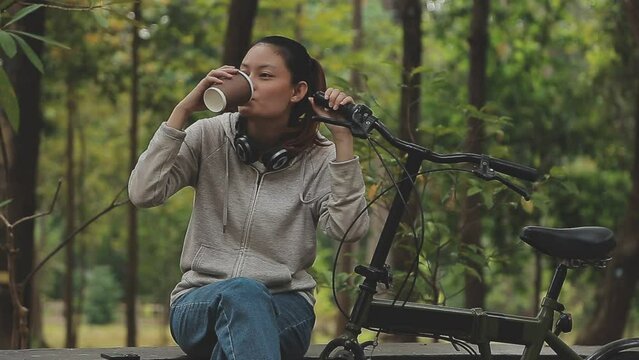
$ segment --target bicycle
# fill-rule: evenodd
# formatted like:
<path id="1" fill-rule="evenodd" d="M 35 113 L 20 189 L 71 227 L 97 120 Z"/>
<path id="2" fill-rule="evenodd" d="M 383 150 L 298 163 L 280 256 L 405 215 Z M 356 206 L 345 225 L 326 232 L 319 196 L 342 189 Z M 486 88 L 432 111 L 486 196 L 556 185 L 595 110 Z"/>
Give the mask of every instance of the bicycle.
<path id="1" fill-rule="evenodd" d="M 485 311 L 479 308 L 472 309 L 404 302 L 398 307 L 395 301 L 374 298 L 378 283 L 388 286 L 391 277 L 386 260 L 423 160 L 445 164 L 468 163 L 478 166 L 471 172 L 485 181 L 496 180 L 527 199 L 529 195 L 526 190 L 497 173 L 501 173 L 526 181 L 536 181 L 538 172 L 530 167 L 484 155 L 469 153 L 439 154 L 418 145 L 396 138 L 366 105 L 349 104 L 340 108 L 347 121 L 318 117 L 314 120 L 348 127 L 356 138 L 368 139 L 374 129 L 394 147 L 405 152 L 407 156 L 402 169 L 405 176 L 396 185 L 397 192 L 393 200 L 370 264 L 356 266 L 355 272 L 364 278 L 359 288 L 355 302 L 343 334 L 329 342 L 320 355 L 321 360 L 365 360 L 364 348 L 375 344 L 371 342 L 359 344 L 358 337 L 364 327 L 382 332 L 407 334 L 449 340 L 455 345 L 463 346 L 471 354 L 478 354 L 465 342 L 477 345 L 481 359 L 487 360 L 491 358 L 490 342 L 525 345 L 521 360 L 537 360 L 544 343 L 549 345 L 561 359 L 582 360 L 580 356 L 559 338 L 559 334 L 569 332 L 572 328 L 572 319 L 558 299 L 568 269 L 586 266 L 604 267 L 612 259 L 607 255 L 615 246 L 614 233 L 607 228 L 594 226 L 574 228 L 553 228 L 534 226 L 525 227 L 520 234 L 521 239 L 542 253 L 561 259 L 536 317 L 529 317 Z M 639 338 L 616 340 L 603 346 L 586 360 L 622 359 L 625 355 L 639 358 L 639 352 L 627 352 L 639 348 Z M 328 107 L 323 93 L 319 92 L 313 95 L 317 104 Z M 553 321 L 557 312 L 559 320 Z"/>

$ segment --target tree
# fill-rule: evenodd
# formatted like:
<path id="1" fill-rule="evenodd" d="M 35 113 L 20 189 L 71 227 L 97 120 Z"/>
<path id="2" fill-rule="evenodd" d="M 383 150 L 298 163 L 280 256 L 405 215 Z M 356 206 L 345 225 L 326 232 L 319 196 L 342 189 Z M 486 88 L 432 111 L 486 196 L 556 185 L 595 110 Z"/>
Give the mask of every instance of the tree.
<path id="1" fill-rule="evenodd" d="M 75 169 L 74 165 L 75 161 L 74 152 L 75 152 L 74 119 L 77 115 L 77 107 L 75 90 L 76 86 L 73 75 L 69 73 L 66 79 L 67 91 L 66 105 L 67 109 L 67 170 L 66 183 L 67 193 L 66 234 L 67 236 L 71 234 L 75 228 L 76 209 L 75 186 Z M 66 261 L 64 300 L 66 331 L 66 348 L 75 348 L 77 343 L 76 332 L 74 297 L 75 299 L 74 285 L 74 281 L 76 258 L 74 250 L 73 240 L 65 249 Z"/>
<path id="2" fill-rule="evenodd" d="M 474 0 L 469 40 L 470 50 L 470 72 L 468 77 L 469 103 L 477 109 L 481 109 L 485 105 L 486 89 L 486 63 L 488 43 L 488 29 L 489 0 Z M 460 225 L 461 239 L 461 245 L 467 251 L 472 252 L 481 251 L 481 237 L 482 233 L 481 216 L 481 194 L 473 194 L 465 198 L 462 205 Z M 484 299 L 486 291 L 483 281 L 483 264 L 478 264 L 471 261 L 469 268 L 465 275 L 465 305 L 470 308 L 479 307 L 484 307 Z M 468 129 L 464 146 L 465 151 L 473 153 L 482 153 L 483 149 L 482 143 L 484 134 L 483 127 L 483 120 L 471 116 L 468 120 Z"/>
<path id="3" fill-rule="evenodd" d="M 238 67 L 249 48 L 251 39 L 253 26 L 258 6 L 258 0 L 232 0 L 229 9 L 229 14 L 225 39 L 224 46 L 223 64 L 232 65 Z"/>
<path id="4" fill-rule="evenodd" d="M 628 27 L 618 26 L 621 36 L 633 36 L 635 45 L 624 51 L 630 54 L 620 54 L 628 59 L 628 70 L 632 75 L 634 86 L 634 148 L 631 167 L 632 185 L 625 214 L 617 230 L 617 246 L 612 255 L 613 260 L 609 265 L 597 301 L 596 311 L 584 331 L 577 340 L 578 344 L 596 345 L 603 344 L 623 337 L 623 332 L 627 321 L 633 298 L 637 292 L 637 284 L 639 280 L 639 264 L 637 260 L 639 256 L 639 81 L 636 80 L 638 75 L 639 59 L 637 55 L 639 48 L 639 1 L 633 0 L 624 0 L 623 4 Z M 627 31 L 621 30 L 629 28 L 632 35 L 628 35 Z"/>
<path id="5" fill-rule="evenodd" d="M 353 7 L 352 16 L 352 26 L 354 33 L 352 47 L 353 53 L 360 52 L 363 46 L 364 36 L 362 18 L 362 0 L 352 0 Z M 338 273 L 352 274 L 354 267 L 354 259 L 357 248 L 357 243 L 343 243 L 342 246 L 343 255 L 340 262 L 338 262 L 339 269 L 337 269 Z M 352 286 L 352 281 L 349 281 L 349 288 L 337 293 L 337 301 L 344 310 L 348 311 L 352 305 L 350 290 Z M 362 90 L 363 86 L 361 73 L 355 66 L 351 71 L 351 84 L 353 91 L 358 92 Z M 336 330 L 336 336 L 341 335 L 346 326 L 348 319 L 344 317 L 342 313 L 338 311 L 335 316 Z"/>
<path id="6" fill-rule="evenodd" d="M 20 120 L 15 139 L 15 149 L 8 151 L 15 154 L 15 160 L 10 162 L 14 166 L 9 172 L 8 198 L 12 199 L 8 212 L 10 222 L 34 214 L 36 209 L 36 180 L 41 130 L 43 126 L 41 104 L 40 106 L 42 76 L 38 69 L 34 67 L 26 55 L 20 53 L 13 58 L 5 62 L 19 105 Z M 34 226 L 32 222 L 26 222 L 16 229 L 15 237 L 20 241 L 17 274 L 18 278 L 22 278 L 31 271 L 33 266 L 34 242 Z M 26 32 L 40 36 L 44 34 L 45 14 L 44 8 L 40 8 L 21 20 L 21 28 Z M 15 320 L 12 314 L 13 310 L 8 299 L 8 293 L 3 291 L 0 295 L 0 333 L 12 329 Z M 42 55 L 43 43 L 30 38 L 25 40 L 37 56 Z M 22 291 L 25 306 L 31 307 L 33 296 L 31 286 L 27 285 Z M 0 348 L 8 348 L 10 336 L 0 336 Z M 6 265 L 3 261 L 0 265 L 0 269 L 4 270 Z"/>
<path id="7" fill-rule="evenodd" d="M 416 132 L 420 119 L 421 75 L 419 69 L 422 63 L 422 32 L 421 28 L 422 16 L 421 0 L 400 0 L 396 4 L 403 30 L 402 55 L 400 118 L 400 128 L 399 132 L 400 138 L 412 142 L 419 142 Z M 409 250 L 415 240 L 412 234 L 401 235 L 395 243 L 391 255 L 391 262 L 397 270 L 406 274 L 418 270 L 413 268 L 416 254 Z M 402 222 L 406 224 L 411 224 L 415 221 L 418 210 L 419 194 L 413 194 L 412 200 L 408 204 Z M 416 337 L 412 335 L 395 335 L 388 335 L 389 341 L 398 342 L 416 342 Z M 398 297 L 403 298 L 411 295 L 408 291 L 412 290 L 409 279 L 405 277 L 396 283 L 396 287 L 406 279 L 406 283 Z"/>
<path id="8" fill-rule="evenodd" d="M 136 346 L 137 340 L 136 303 L 138 288 L 138 248 L 137 209 L 133 204 L 129 204 L 128 209 L 128 256 L 127 269 L 128 275 L 126 279 L 126 294 L 125 298 L 126 308 L 127 338 L 126 342 L 128 347 Z M 132 58 L 130 99 L 131 123 L 129 135 L 130 147 L 130 170 L 133 170 L 137 162 L 138 150 L 138 101 L 139 91 L 138 87 L 139 81 L 138 69 L 139 63 L 139 47 L 140 39 L 138 35 L 138 27 L 135 22 L 132 26 L 131 37 L 132 41 L 131 46 L 131 58 Z M 133 3 L 133 9 L 134 19 L 139 22 L 142 18 L 141 13 L 141 4 L 137 1 Z"/>

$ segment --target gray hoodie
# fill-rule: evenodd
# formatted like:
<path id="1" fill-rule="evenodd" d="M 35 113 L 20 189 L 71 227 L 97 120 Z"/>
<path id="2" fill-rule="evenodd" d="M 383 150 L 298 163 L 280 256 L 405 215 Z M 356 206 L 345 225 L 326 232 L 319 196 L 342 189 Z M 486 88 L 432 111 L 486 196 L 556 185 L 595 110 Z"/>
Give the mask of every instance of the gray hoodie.
<path id="1" fill-rule="evenodd" d="M 312 291 L 316 283 L 306 270 L 313 264 L 316 254 L 316 231 L 318 227 L 331 238 L 342 239 L 351 223 L 355 222 L 346 237 L 346 241 L 354 241 L 366 234 L 369 220 L 366 212 L 358 217 L 366 205 L 364 194 L 365 189 L 358 158 L 342 162 L 335 162 L 335 148 L 333 144 L 329 146 L 314 146 L 295 157 L 289 166 L 281 170 L 266 172 L 260 161 L 248 166 L 240 161 L 235 153 L 233 142 L 238 113 L 226 114 L 198 121 L 183 131 L 172 128 L 163 123 L 153 136 L 146 151 L 141 156 L 129 179 L 129 198 L 137 207 L 151 207 L 160 205 L 181 188 L 191 186 L 196 189 L 192 213 L 185 237 L 180 263 L 182 278 L 171 293 L 171 302 L 190 289 L 234 277 L 247 277 L 261 281 L 273 292 L 300 291 L 313 303 Z"/>

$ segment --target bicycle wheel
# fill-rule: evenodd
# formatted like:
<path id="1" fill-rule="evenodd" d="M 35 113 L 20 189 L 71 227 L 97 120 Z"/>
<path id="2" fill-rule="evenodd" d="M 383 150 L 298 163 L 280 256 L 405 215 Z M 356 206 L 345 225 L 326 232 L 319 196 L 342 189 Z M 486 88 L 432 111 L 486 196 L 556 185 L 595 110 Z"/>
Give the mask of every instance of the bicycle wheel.
<path id="1" fill-rule="evenodd" d="M 597 351 L 585 359 L 588 360 L 622 360 L 639 359 L 639 338 L 632 338 L 628 339 L 623 339 L 611 342 L 603 346 Z"/>

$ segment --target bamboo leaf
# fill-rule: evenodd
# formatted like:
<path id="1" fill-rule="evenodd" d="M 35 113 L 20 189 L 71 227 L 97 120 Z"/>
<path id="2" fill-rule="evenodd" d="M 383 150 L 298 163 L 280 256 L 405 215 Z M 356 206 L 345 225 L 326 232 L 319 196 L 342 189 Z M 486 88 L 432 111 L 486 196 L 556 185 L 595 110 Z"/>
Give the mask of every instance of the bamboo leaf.
<path id="1" fill-rule="evenodd" d="M 16 12 L 12 20 L 5 24 L 4 27 L 8 26 L 12 24 L 31 13 L 43 6 L 43 4 L 32 4 Z"/>
<path id="2" fill-rule="evenodd" d="M 0 106 L 5 112 L 13 128 L 17 133 L 19 122 L 19 110 L 18 101 L 14 91 L 11 83 L 3 68 L 0 67 Z"/>
<path id="3" fill-rule="evenodd" d="M 2 208 L 6 206 L 12 202 L 12 199 L 7 199 L 9 200 L 5 200 L 1 202 L 0 203 L 0 208 Z"/>
<path id="4" fill-rule="evenodd" d="M 16 44 L 12 37 L 7 32 L 0 30 L 0 45 L 5 53 L 9 58 L 12 58 L 17 53 L 17 49 Z"/>
<path id="5" fill-rule="evenodd" d="M 40 73 L 44 73 L 43 64 L 39 57 L 27 43 L 27 42 L 17 35 L 13 34 L 10 34 L 20 46 L 24 52 L 27 57 L 31 62 L 40 72 Z"/>
<path id="6" fill-rule="evenodd" d="M 16 30 L 11 30 L 8 32 L 10 32 L 33 38 L 40 41 L 56 46 L 61 47 L 65 49 L 69 49 L 71 48 L 61 43 L 51 39 L 41 36 L 30 33 L 25 32 Z"/>

